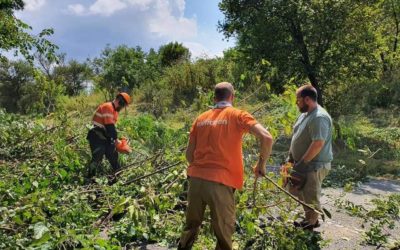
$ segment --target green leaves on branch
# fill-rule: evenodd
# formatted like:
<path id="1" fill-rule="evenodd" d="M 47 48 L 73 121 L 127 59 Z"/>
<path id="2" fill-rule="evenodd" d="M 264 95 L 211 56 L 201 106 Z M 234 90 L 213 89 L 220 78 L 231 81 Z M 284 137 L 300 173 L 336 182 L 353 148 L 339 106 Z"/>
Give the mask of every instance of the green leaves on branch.
<path id="1" fill-rule="evenodd" d="M 1 2 L 0 7 L 0 60 L 6 60 L 3 53 L 5 51 L 14 51 L 15 55 L 22 54 L 28 61 L 32 63 L 34 59 L 33 54 L 35 50 L 39 53 L 44 55 L 48 58 L 55 58 L 55 51 L 59 48 L 46 38 L 54 33 L 52 29 L 44 29 L 36 36 L 27 33 L 33 29 L 27 24 L 15 17 L 14 11 L 23 9 L 24 5 L 23 1 L 19 0 L 7 0 Z"/>

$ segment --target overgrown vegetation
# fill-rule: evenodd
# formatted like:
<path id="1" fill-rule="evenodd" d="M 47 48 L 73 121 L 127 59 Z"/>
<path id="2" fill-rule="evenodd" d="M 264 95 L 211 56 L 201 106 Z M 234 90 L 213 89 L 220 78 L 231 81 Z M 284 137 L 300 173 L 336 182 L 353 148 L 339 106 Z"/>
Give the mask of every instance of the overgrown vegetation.
<path id="1" fill-rule="evenodd" d="M 67 114 L 54 115 L 49 119 L 33 121 L 21 116 L 9 114 L 2 111 L 0 117 L 4 122 L 0 128 L 2 162 L 0 188 L 1 205 L 0 214 L 1 248 L 10 248 L 17 246 L 23 248 L 115 248 L 123 246 L 132 246 L 145 242 L 156 242 L 167 245 L 173 246 L 178 238 L 183 225 L 186 202 L 186 166 L 182 152 L 186 144 L 188 124 L 179 129 L 172 129 L 162 122 L 155 119 L 151 116 L 142 114 L 135 117 L 124 116 L 118 125 L 122 135 L 130 138 L 134 154 L 122 157 L 123 165 L 128 167 L 118 174 L 116 184 L 110 185 L 110 178 L 105 171 L 103 176 L 98 176 L 95 183 L 85 184 L 84 175 L 89 155 L 85 138 L 86 124 L 90 117 L 74 112 Z M 237 233 L 235 235 L 235 244 L 241 248 L 262 249 L 266 247 L 279 248 L 289 245 L 296 246 L 301 244 L 303 250 L 307 246 L 313 246 L 318 249 L 320 239 L 314 235 L 294 228 L 289 222 L 299 216 L 291 211 L 296 204 L 281 195 L 266 182 L 260 180 L 255 205 L 252 187 L 254 182 L 250 176 L 243 191 L 237 193 L 238 207 Z M 175 163 L 179 164 L 170 170 L 128 185 L 123 184 L 134 178 Z M 211 231 L 206 228 L 197 245 L 211 247 L 213 244 Z M 246 165 L 253 163 L 256 157 L 251 150 L 246 150 Z M 247 140 L 248 149 L 253 147 L 255 140 Z M 249 168 L 246 175 L 253 176 Z M 209 220 L 204 227 L 209 228 Z"/>
<path id="2" fill-rule="evenodd" d="M 30 27 L 15 18 L 14 11 L 23 9 L 23 1 L 8 0 L 0 4 L 0 164 L 0 248 L 63 249 L 81 248 L 116 249 L 125 246 L 132 248 L 141 244 L 154 242 L 174 247 L 183 226 L 186 203 L 185 148 L 189 128 L 195 116 L 213 104 L 212 89 L 216 82 L 227 81 L 235 83 L 235 105 L 253 113 L 257 120 L 267 127 L 276 140 L 271 164 L 277 165 L 286 158 L 292 126 L 298 114 L 294 93 L 297 86 L 309 81 L 319 90 L 325 106 L 334 119 L 335 126 L 334 159 L 332 170 L 324 184 L 349 189 L 373 175 L 400 177 L 400 77 L 398 49 L 400 5 L 395 0 L 357 1 L 350 0 L 338 1 L 241 1 L 225 0 L 219 5 L 226 17 L 219 27 L 227 37 L 236 37 L 238 41 L 235 47 L 228 50 L 220 58 L 191 58 L 190 51 L 177 41 L 146 51 L 139 46 L 106 46 L 100 55 L 85 62 L 65 61 L 66 55 L 56 54 L 56 46 L 45 38 L 53 33 L 48 28 L 36 36 L 28 34 Z M 237 219 L 234 247 L 240 249 L 318 249 L 325 244 L 319 235 L 295 229 L 291 222 L 298 217 L 294 204 L 264 180 L 259 180 L 258 191 L 254 196 L 252 173 L 246 167 L 247 179 L 244 189 L 237 193 Z M 83 178 L 90 155 L 85 137 L 93 111 L 98 104 L 112 98 L 119 91 L 126 91 L 134 96 L 134 104 L 123 113 L 117 127 L 121 136 L 129 137 L 134 153 L 121 157 L 122 165 L 128 167 L 116 176 L 110 176 L 107 163 L 103 165 L 103 173 L 90 185 Z M 364 217 L 369 228 L 365 235 L 365 243 L 379 246 L 387 243 L 387 231 L 398 217 L 398 196 L 387 199 L 373 201 L 376 207 L 370 210 L 346 201 L 336 203 L 354 216 Z M 209 221 L 206 221 L 196 248 L 212 248 L 214 243 Z M 244 146 L 245 166 L 251 166 L 256 158 L 254 138 L 245 137 Z M 3 52 L 14 49 L 25 55 L 26 60 L 13 61 L 3 57 Z M 174 166 L 169 170 L 127 185 L 128 181 L 166 166 Z M 278 183 L 280 177 L 270 173 Z"/>

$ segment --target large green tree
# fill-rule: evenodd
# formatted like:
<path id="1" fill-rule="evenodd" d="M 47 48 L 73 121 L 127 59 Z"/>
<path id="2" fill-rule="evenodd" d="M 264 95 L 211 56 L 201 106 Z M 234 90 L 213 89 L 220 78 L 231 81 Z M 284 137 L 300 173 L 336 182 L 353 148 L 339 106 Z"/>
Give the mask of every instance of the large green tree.
<path id="1" fill-rule="evenodd" d="M 13 62 L 5 60 L 6 61 L 0 61 L 0 106 L 8 112 L 12 112 L 14 113 L 22 111 L 22 107 L 20 105 L 20 100 L 24 95 L 26 86 L 34 84 L 34 68 L 28 63 L 24 61 L 19 61 Z"/>
<path id="2" fill-rule="evenodd" d="M 146 55 L 139 46 L 134 49 L 124 45 L 122 45 L 115 48 L 106 47 L 99 58 L 95 58 L 92 62 L 92 65 L 97 76 L 95 79 L 99 87 L 107 93 L 107 98 L 111 98 L 119 91 L 129 91 L 138 86 L 146 79 L 145 71 L 145 57 Z"/>
<path id="3" fill-rule="evenodd" d="M 166 66 L 170 66 L 177 63 L 184 62 L 188 61 L 190 58 L 190 53 L 189 49 L 183 46 L 183 44 L 176 42 L 171 42 L 169 43 L 164 45 L 159 48 L 159 54 L 161 62 L 164 67 Z"/>
<path id="4" fill-rule="evenodd" d="M 65 86 L 66 93 L 71 96 L 79 95 L 84 88 L 85 88 L 84 83 L 90 80 L 92 73 L 91 69 L 87 63 L 81 63 L 75 60 L 70 60 L 67 64 L 58 66 L 54 68 L 53 75 L 53 79 L 58 82 Z"/>
<path id="5" fill-rule="evenodd" d="M 33 29 L 27 24 L 15 17 L 14 12 L 23 10 L 24 6 L 23 0 L 0 0 L 0 59 L 5 60 L 4 52 L 13 51 L 17 55 L 20 53 L 31 62 L 33 61 L 33 50 L 35 50 L 39 53 L 44 55 L 49 58 L 55 57 L 55 51 L 58 47 L 45 38 L 53 33 L 53 29 L 44 29 L 37 35 L 33 35 L 28 32 Z"/>
<path id="6" fill-rule="evenodd" d="M 399 47 L 400 31 L 400 1 L 396 0 L 381 0 L 379 4 L 379 13 L 380 13 L 376 28 L 380 36 L 381 46 L 380 56 L 382 61 L 382 68 L 385 73 L 394 70 L 399 63 L 400 59 L 398 56 Z"/>
<path id="7" fill-rule="evenodd" d="M 63 86 L 50 79 L 41 71 L 34 68 L 31 64 L 26 61 L 11 61 L 5 60 L 0 62 L 0 107 L 5 108 L 7 112 L 20 113 L 24 114 L 35 113 L 47 114 L 56 110 L 58 102 L 58 98 L 65 92 Z"/>
<path id="8" fill-rule="evenodd" d="M 146 55 L 145 64 L 146 64 L 145 71 L 146 78 L 151 81 L 157 81 L 161 75 L 163 70 L 163 68 L 161 62 L 160 56 L 152 47 Z"/>
<path id="9" fill-rule="evenodd" d="M 376 53 L 375 36 L 371 27 L 373 13 L 371 9 L 376 1 L 340 0 L 301 0 L 297 1 L 279 0 L 222 0 L 219 6 L 226 18 L 218 25 L 227 38 L 236 37 L 238 49 L 243 53 L 250 67 L 265 60 L 277 68 L 280 75 L 287 78 L 306 79 L 319 91 L 319 102 L 323 104 L 323 91 L 325 86 L 336 81 L 360 75 L 374 74 L 377 57 Z"/>

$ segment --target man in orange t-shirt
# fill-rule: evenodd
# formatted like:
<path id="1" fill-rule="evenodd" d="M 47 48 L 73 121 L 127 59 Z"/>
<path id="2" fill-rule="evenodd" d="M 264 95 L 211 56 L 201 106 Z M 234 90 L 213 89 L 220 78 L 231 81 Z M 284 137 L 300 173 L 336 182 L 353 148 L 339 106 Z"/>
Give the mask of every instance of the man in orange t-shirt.
<path id="1" fill-rule="evenodd" d="M 189 179 L 188 202 L 186 217 L 186 225 L 180 239 L 178 249 L 191 249 L 201 226 L 206 206 L 209 206 L 211 214 L 211 223 L 217 239 L 216 249 L 232 250 L 232 236 L 234 232 L 235 218 L 234 190 L 242 188 L 243 184 L 242 138 L 245 133 L 249 132 L 261 140 L 259 159 L 254 172 L 257 177 L 265 174 L 265 166 L 271 152 L 273 138 L 268 131 L 261 125 L 247 112 L 232 107 L 234 96 L 234 89 L 231 83 L 223 82 L 215 85 L 215 106 L 198 117 L 191 128 L 189 142 L 186 152 L 186 157 L 190 165 L 187 172 Z"/>

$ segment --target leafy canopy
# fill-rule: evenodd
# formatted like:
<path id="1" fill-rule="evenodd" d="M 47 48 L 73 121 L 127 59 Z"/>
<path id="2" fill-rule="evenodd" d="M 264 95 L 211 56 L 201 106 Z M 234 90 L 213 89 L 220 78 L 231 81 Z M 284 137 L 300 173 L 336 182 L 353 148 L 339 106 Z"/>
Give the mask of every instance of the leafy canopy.
<path id="1" fill-rule="evenodd" d="M 23 10 L 24 6 L 24 2 L 21 0 L 2 0 L 0 3 L 0 59 L 5 60 L 4 52 L 14 51 L 17 56 L 20 53 L 31 62 L 33 61 L 32 49 L 49 58 L 55 58 L 55 50 L 59 48 L 54 44 L 45 38 L 53 34 L 53 29 L 45 29 L 35 36 L 27 32 L 33 28 L 14 16 L 14 12 Z"/>
<path id="2" fill-rule="evenodd" d="M 273 0 L 240 1 L 236 0 L 224 0 L 218 5 L 225 16 L 225 20 L 219 23 L 219 28 L 227 38 L 236 37 L 238 49 L 244 54 L 244 60 L 251 68 L 265 60 L 278 68 L 279 75 L 285 79 L 295 78 L 301 80 L 308 79 L 319 92 L 320 96 L 319 102 L 322 103 L 322 97 L 324 86 L 338 79 L 345 79 L 353 75 L 369 75 L 373 73 L 376 65 L 376 55 L 372 53 L 375 49 L 375 38 L 371 28 L 371 12 L 369 8 L 373 5 L 375 1 L 365 1 L 343 0 L 338 1 L 308 0 L 297 1 Z"/>

